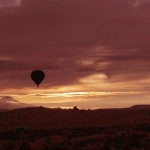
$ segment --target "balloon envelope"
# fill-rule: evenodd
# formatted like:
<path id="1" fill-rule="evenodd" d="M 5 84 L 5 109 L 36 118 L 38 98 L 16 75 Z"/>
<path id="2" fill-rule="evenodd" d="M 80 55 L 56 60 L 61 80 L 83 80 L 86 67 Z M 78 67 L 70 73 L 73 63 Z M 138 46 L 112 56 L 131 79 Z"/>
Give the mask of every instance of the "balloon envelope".
<path id="1" fill-rule="evenodd" d="M 36 83 L 37 87 L 38 87 L 41 82 L 42 82 L 45 77 L 45 75 L 43 71 L 39 70 L 34 70 L 33 72 L 32 70 L 31 76 L 32 80 Z"/>

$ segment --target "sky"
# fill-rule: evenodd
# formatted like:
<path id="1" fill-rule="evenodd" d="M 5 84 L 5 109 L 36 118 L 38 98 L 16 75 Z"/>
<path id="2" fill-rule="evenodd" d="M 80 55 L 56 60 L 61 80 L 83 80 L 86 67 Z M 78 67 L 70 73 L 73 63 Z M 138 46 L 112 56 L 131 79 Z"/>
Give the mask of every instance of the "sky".
<path id="1" fill-rule="evenodd" d="M 137 104 L 150 104 L 150 0 L 62 0 L 0 0 L 0 88 L 0 98 L 7 96 L 11 97 L 21 103 L 41 105 L 47 107 L 56 107 L 69 108 L 75 106 L 84 109 L 128 107 Z M 39 69 L 45 71 L 45 78 L 38 89 L 31 79 L 30 75 L 32 71 Z"/>

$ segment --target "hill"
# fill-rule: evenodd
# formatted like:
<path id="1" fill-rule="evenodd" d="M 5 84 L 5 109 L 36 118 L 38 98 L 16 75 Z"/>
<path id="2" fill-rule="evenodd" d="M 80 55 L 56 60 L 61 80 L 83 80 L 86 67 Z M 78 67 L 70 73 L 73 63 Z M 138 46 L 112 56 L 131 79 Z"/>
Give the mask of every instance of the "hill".
<path id="1" fill-rule="evenodd" d="M 11 148 L 22 149 L 24 146 L 27 149 L 38 149 L 42 150 L 51 149 L 59 149 L 66 150 L 75 149 L 73 150 L 80 149 L 86 150 L 109 149 L 150 149 L 149 139 L 150 137 L 150 119 L 149 110 L 145 109 L 106 109 L 92 110 L 60 109 L 53 109 L 41 107 L 30 107 L 24 108 L 11 110 L 6 112 L 0 112 L 0 149 L 13 149 Z"/>
<path id="2" fill-rule="evenodd" d="M 133 105 L 135 106 L 131 106 L 130 109 L 150 109 L 150 105 Z"/>
<path id="3" fill-rule="evenodd" d="M 0 112 L 0 118 L 1 126 L 0 131 L 8 130 L 12 130 L 18 127 L 19 126 L 29 129 L 45 129 L 60 128 L 81 127 L 89 127 L 98 126 L 100 127 L 105 126 L 126 125 L 130 125 L 134 124 L 138 122 L 142 122 L 143 123 L 149 121 L 149 112 L 146 108 L 145 110 L 141 109 L 118 109 L 114 110 L 109 109 L 89 110 L 79 110 L 67 109 L 69 110 L 63 109 L 52 109 L 41 107 L 29 107 L 27 108 L 15 109 L 10 111 L 4 112 Z"/>
<path id="4" fill-rule="evenodd" d="M 5 96 L 1 98 L 0 101 L 0 109 L 5 109 L 10 110 L 20 108 L 30 107 L 34 107 L 34 105 L 26 104 L 27 103 L 22 103 L 19 101 L 9 96 Z"/>
<path id="5" fill-rule="evenodd" d="M 4 109 L 0 109 L 0 112 L 5 112 L 10 110 Z"/>

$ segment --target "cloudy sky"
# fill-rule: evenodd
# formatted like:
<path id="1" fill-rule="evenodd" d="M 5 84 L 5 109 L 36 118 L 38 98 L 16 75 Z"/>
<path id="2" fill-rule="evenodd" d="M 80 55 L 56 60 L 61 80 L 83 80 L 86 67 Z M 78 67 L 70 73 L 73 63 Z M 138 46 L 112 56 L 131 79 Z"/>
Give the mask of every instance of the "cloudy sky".
<path id="1" fill-rule="evenodd" d="M 0 0 L 0 87 L 0 96 L 10 96 L 18 100 L 22 103 L 37 103 L 44 106 L 51 107 L 71 107 L 76 105 L 81 108 L 99 108 L 122 107 L 127 107 L 136 104 L 150 104 L 150 0 L 59 0 Z M 46 76 L 38 89 L 30 77 L 31 71 L 36 69 L 40 69 L 44 71 Z"/>

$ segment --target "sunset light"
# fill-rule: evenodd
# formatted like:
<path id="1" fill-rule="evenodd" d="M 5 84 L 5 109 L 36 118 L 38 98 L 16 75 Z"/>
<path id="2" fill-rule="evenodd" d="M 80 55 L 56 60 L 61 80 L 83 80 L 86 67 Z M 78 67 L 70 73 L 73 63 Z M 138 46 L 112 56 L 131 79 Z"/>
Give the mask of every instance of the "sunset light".
<path id="1" fill-rule="evenodd" d="M 119 1 L 121 0 L 112 1 L 108 0 L 104 1 L 93 0 L 92 2 L 88 1 L 59 1 L 57 4 L 55 1 L 37 0 L 38 1 L 28 0 L 0 0 L 1 11 L 0 18 L 1 22 L 0 27 L 0 31 L 2 38 L 0 42 L 1 47 L 0 54 L 0 66 L 1 70 L 0 79 L 1 98 L 8 96 L 19 101 L 19 103 L 32 104 L 37 106 L 60 107 L 72 107 L 77 106 L 83 109 L 90 108 L 97 108 L 128 107 L 137 104 L 149 104 L 150 100 L 150 75 L 149 68 L 150 64 L 149 49 L 149 39 L 148 35 L 150 31 L 150 27 L 149 16 L 150 12 L 149 8 L 150 2 L 146 0 Z M 32 76 L 31 80 L 31 73 L 36 70 L 41 70 L 45 75 L 38 84 Z"/>
<path id="2" fill-rule="evenodd" d="M 150 0 L 0 0 L 0 150 L 103 150 L 150 150 Z"/>

